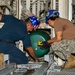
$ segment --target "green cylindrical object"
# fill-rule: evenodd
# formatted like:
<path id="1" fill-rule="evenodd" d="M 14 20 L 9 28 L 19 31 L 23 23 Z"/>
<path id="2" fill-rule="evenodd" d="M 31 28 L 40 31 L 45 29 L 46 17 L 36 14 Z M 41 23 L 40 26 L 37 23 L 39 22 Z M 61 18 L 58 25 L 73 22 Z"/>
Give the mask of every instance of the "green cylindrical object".
<path id="1" fill-rule="evenodd" d="M 39 47 L 38 45 L 38 41 L 45 41 L 50 39 L 50 38 L 49 34 L 45 32 L 40 30 L 41 31 L 35 31 L 31 33 L 30 32 L 30 37 L 33 49 L 34 49 L 35 53 L 38 58 L 42 57 L 50 51 L 50 48 L 44 49 L 44 50 Z"/>

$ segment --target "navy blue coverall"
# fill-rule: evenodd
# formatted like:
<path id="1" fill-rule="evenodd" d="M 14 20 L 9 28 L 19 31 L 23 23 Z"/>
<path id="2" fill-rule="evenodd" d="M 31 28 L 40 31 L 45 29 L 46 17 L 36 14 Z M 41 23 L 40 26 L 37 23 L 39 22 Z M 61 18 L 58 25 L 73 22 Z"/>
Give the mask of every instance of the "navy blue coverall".
<path id="1" fill-rule="evenodd" d="M 6 41 L 7 43 L 0 41 L 0 53 L 9 54 L 9 58 L 10 62 L 14 62 L 18 64 L 24 64 L 28 63 L 28 59 L 23 52 L 16 47 L 13 43 L 14 41 L 18 40 L 22 40 L 23 42 L 24 47 L 26 48 L 31 46 L 31 43 L 30 38 L 27 31 L 25 23 L 23 20 L 20 20 L 11 15 L 2 15 L 1 23 L 2 22 L 4 22 L 4 24 L 2 28 L 0 30 L 0 40 Z"/>

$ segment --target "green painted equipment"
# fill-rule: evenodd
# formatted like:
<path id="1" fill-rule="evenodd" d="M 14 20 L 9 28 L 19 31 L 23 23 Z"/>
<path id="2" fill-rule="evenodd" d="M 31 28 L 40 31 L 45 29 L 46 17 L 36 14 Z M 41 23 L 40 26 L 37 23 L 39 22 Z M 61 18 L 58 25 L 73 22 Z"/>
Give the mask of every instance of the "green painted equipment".
<path id="1" fill-rule="evenodd" d="M 47 54 L 50 50 L 50 48 L 44 50 L 39 47 L 38 45 L 38 41 L 45 41 L 50 39 L 50 37 L 48 33 L 44 31 L 39 30 L 37 31 L 32 31 L 34 32 L 30 33 L 30 37 L 33 49 L 34 49 L 35 53 L 38 58 L 42 57 Z"/>

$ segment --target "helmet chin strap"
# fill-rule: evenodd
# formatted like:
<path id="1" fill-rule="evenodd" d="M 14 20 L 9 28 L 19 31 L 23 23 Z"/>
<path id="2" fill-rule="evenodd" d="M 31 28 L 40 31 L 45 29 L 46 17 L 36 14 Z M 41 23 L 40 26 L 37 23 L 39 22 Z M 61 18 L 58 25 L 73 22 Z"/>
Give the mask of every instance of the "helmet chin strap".
<path id="1" fill-rule="evenodd" d="M 38 27 L 38 25 L 34 25 L 34 30 L 35 32 Z"/>

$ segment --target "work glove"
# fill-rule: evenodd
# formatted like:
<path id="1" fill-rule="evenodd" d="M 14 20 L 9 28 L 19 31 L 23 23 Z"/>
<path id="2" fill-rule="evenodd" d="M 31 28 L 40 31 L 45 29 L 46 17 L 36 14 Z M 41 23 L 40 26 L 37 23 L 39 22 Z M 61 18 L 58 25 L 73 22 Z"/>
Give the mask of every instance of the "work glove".
<path id="1" fill-rule="evenodd" d="M 41 42 L 43 41 L 38 41 L 38 46 L 42 49 L 46 49 L 50 47 L 50 45 L 47 41 Z"/>

